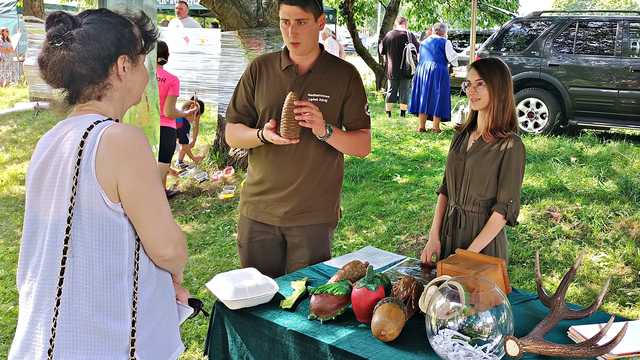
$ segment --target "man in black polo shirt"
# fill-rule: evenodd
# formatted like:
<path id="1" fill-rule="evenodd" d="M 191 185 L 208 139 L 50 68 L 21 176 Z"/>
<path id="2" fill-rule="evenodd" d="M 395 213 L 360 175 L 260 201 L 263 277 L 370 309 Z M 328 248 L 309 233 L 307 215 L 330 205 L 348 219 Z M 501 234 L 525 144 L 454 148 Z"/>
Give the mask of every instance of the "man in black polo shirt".
<path id="1" fill-rule="evenodd" d="M 412 75 L 406 74 L 401 67 L 404 53 L 406 45 L 411 42 L 417 51 L 420 45 L 416 38 L 408 29 L 408 23 L 406 17 L 398 17 L 395 29 L 387 33 L 379 45 L 379 51 L 385 58 L 387 78 L 388 80 L 388 90 L 385 103 L 385 111 L 390 118 L 394 103 L 400 103 L 400 116 L 405 118 L 408 107 L 408 102 L 410 94 Z"/>
<path id="2" fill-rule="evenodd" d="M 249 149 L 249 163 L 246 182 L 241 192 L 237 242 L 242 267 L 255 267 L 265 274 L 274 277 L 331 258 L 331 240 L 338 220 L 340 195 L 343 177 L 343 154 L 364 157 L 370 153 L 371 141 L 367 99 L 360 75 L 352 65 L 326 52 L 318 42 L 318 37 L 325 24 L 322 0 L 278 0 L 280 27 L 285 46 L 281 51 L 260 56 L 249 65 L 236 88 L 227 111 L 226 139 L 231 147 Z M 290 140 L 279 136 L 276 130 L 286 95 L 291 90 L 302 100 L 295 102 L 296 119 L 303 128 L 298 140 Z"/>

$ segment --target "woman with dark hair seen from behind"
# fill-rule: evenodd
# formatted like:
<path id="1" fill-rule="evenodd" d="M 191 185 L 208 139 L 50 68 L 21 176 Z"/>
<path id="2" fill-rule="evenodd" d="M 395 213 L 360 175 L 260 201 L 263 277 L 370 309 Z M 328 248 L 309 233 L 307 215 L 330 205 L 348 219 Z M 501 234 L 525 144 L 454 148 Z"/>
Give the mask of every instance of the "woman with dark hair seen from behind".
<path id="1" fill-rule="evenodd" d="M 516 134 L 517 126 L 511 74 L 506 64 L 497 58 L 486 58 L 473 62 L 469 67 L 468 77 L 462 85 L 468 96 L 471 110 L 467 121 L 454 136 L 448 155 L 444 178 L 438 192 L 437 204 L 427 243 L 421 255 L 422 262 L 432 265 L 434 256 L 439 259 L 444 259 L 460 248 L 506 259 L 508 255 L 505 225 L 516 226 L 519 212 L 521 190 L 525 167 L 525 149 L 520 137 Z"/>
<path id="2" fill-rule="evenodd" d="M 180 286 L 187 257 L 185 236 L 172 217 L 148 141 L 140 129 L 118 122 L 129 108 L 140 101 L 148 80 L 144 57 L 153 49 L 158 33 L 147 15 L 121 15 L 105 9 L 84 11 L 76 16 L 56 11 L 45 20 L 46 38 L 38 60 L 42 78 L 53 88 L 62 89 L 72 110 L 68 117 L 57 124 L 40 139 L 32 156 L 26 179 L 26 198 L 24 224 L 17 273 L 19 312 L 17 327 L 8 359 L 176 359 L 185 350 L 180 338 L 177 300 L 187 304 L 188 293 Z"/>
<path id="3" fill-rule="evenodd" d="M 176 119 L 189 117 L 198 112 L 197 103 L 192 103 L 197 106 L 188 106 L 186 111 L 177 110 L 176 103 L 180 93 L 180 82 L 177 77 L 164 69 L 169 59 L 169 50 L 167 44 L 162 41 L 158 41 L 157 46 L 157 77 L 159 93 L 160 111 L 160 139 L 158 159 L 158 166 L 167 198 L 171 198 L 177 194 L 177 190 L 171 190 L 167 189 L 167 178 L 175 151 L 176 147 L 177 133 L 177 128 Z"/>

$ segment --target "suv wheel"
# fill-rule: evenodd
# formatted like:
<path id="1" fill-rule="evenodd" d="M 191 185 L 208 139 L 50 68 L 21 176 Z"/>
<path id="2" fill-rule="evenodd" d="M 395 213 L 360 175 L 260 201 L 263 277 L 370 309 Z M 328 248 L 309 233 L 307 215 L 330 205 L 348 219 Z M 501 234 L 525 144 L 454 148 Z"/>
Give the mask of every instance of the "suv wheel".
<path id="1" fill-rule="evenodd" d="M 516 93 L 515 97 L 517 120 L 519 129 L 523 132 L 535 134 L 546 133 L 550 133 L 553 129 L 557 127 L 558 118 L 561 113 L 561 109 L 559 104 L 552 94 L 545 90 L 538 88 L 526 88 Z"/>

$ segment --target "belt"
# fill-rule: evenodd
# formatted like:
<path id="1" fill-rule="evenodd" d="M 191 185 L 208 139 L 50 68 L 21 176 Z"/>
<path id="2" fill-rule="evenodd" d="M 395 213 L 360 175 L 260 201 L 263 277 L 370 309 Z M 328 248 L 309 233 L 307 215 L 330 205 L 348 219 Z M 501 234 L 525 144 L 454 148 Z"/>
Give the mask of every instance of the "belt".
<path id="1" fill-rule="evenodd" d="M 466 216 L 463 214 L 467 212 L 479 214 L 484 214 L 487 210 L 487 208 L 471 205 L 462 205 L 457 203 L 453 201 L 449 201 L 447 205 L 448 205 L 448 217 L 449 233 L 450 235 L 452 230 L 456 227 L 460 229 L 465 225 L 466 221 Z"/>

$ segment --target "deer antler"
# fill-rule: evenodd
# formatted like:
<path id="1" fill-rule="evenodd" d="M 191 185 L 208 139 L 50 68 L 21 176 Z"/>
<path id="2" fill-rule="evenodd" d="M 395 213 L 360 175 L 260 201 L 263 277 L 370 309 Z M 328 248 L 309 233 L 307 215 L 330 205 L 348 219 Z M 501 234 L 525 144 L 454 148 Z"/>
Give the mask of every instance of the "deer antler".
<path id="1" fill-rule="evenodd" d="M 537 250 L 536 255 L 536 282 L 538 295 L 541 302 L 552 311 L 526 336 L 519 339 L 513 336 L 506 337 L 505 346 L 506 353 L 510 356 L 519 358 L 525 353 L 532 353 L 549 356 L 568 357 L 596 357 L 609 352 L 622 340 L 629 324 L 624 325 L 622 329 L 613 339 L 602 345 L 597 345 L 598 341 L 602 339 L 610 328 L 615 317 L 611 317 L 607 325 L 591 338 L 581 343 L 568 345 L 551 343 L 544 340 L 544 335 L 564 319 L 580 319 L 592 315 L 601 305 L 610 285 L 610 278 L 606 281 L 600 293 L 594 302 L 588 307 L 581 310 L 572 310 L 567 307 L 565 297 L 569 285 L 573 281 L 582 262 L 583 254 L 579 256 L 573 266 L 563 277 L 556 291 L 551 297 L 543 287 L 540 268 L 539 253 Z"/>

